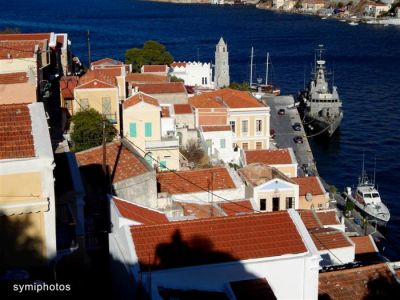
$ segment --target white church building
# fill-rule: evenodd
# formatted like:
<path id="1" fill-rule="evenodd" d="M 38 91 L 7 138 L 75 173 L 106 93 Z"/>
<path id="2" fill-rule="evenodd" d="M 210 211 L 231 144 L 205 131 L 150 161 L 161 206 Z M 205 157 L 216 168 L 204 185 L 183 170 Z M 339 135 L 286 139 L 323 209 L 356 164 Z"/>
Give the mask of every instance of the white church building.
<path id="1" fill-rule="evenodd" d="M 169 74 L 185 81 L 185 85 L 191 86 L 195 86 L 213 89 L 214 87 L 214 83 L 212 79 L 212 63 L 192 62 L 174 62 L 171 64 L 172 72 Z"/>

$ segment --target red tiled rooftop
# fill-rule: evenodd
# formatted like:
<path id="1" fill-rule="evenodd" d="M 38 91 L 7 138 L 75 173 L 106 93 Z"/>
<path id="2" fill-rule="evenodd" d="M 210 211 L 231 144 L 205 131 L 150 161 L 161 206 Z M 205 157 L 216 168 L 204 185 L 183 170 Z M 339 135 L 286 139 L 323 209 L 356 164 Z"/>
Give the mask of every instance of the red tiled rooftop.
<path id="1" fill-rule="evenodd" d="M 158 73 L 159 72 L 166 72 L 167 66 L 165 65 L 144 65 L 143 68 L 143 72 L 154 72 Z"/>
<path id="2" fill-rule="evenodd" d="M 225 202 L 219 203 L 219 205 L 224 211 L 228 216 L 234 216 L 249 213 L 254 213 L 254 210 L 250 201 L 248 200 L 244 200 L 242 201 L 237 201 Z"/>
<path id="3" fill-rule="evenodd" d="M 308 252 L 292 220 L 287 211 L 279 212 L 266 213 L 232 217 L 226 217 L 174 222 L 161 225 L 131 226 L 131 232 L 139 262 L 143 271 L 147 271 L 150 266 L 152 270 L 199 265 L 260 258 Z"/>
<path id="4" fill-rule="evenodd" d="M 322 225 L 335 225 L 340 224 L 335 210 L 322 210 L 320 211 L 315 211 L 317 215 L 317 216 L 320 221 Z"/>
<path id="5" fill-rule="evenodd" d="M 111 87 L 111 88 L 116 86 L 116 76 L 119 76 L 121 72 L 121 68 L 110 68 L 108 69 L 98 69 L 90 70 L 84 75 L 79 79 L 79 84 L 77 88 L 104 88 Z"/>
<path id="6" fill-rule="evenodd" d="M 123 65 L 123 63 L 124 62 L 109 58 L 103 58 L 101 59 L 100 59 L 91 63 L 92 66 L 107 65 L 107 66 L 118 65 Z"/>
<path id="7" fill-rule="evenodd" d="M 187 216 L 194 216 L 197 218 L 203 218 L 218 217 L 223 216 L 223 212 L 214 205 L 208 204 L 184 203 L 186 202 L 177 202 L 183 209 L 184 215 Z"/>
<path id="8" fill-rule="evenodd" d="M 143 84 L 133 84 L 133 87 L 137 87 L 139 91 L 141 91 L 148 94 L 154 94 L 175 93 L 186 93 L 186 90 L 183 84 L 184 83 L 176 82 L 169 82 L 165 83 L 161 83 Z"/>
<path id="9" fill-rule="evenodd" d="M 8 104 L 6 105 L 0 105 L 0 159 L 11 159 L 31 157 L 35 157 L 35 151 L 33 139 L 31 118 L 28 106 L 28 104 Z"/>
<path id="10" fill-rule="evenodd" d="M 269 165 L 290 164 L 294 163 L 293 162 L 288 149 L 278 149 L 274 150 L 249 150 L 245 151 L 246 160 L 247 164 L 256 163 L 263 163 Z"/>
<path id="11" fill-rule="evenodd" d="M 319 228 L 317 229 L 309 230 L 312 239 L 317 249 L 320 251 L 339 248 L 348 247 L 352 246 L 348 239 L 343 232 L 334 229 L 326 228 Z"/>
<path id="12" fill-rule="evenodd" d="M 399 287 L 397 282 L 387 265 L 383 263 L 373 265 L 335 271 L 320 273 L 319 276 L 319 299 L 345 300 L 379 299 L 398 299 Z"/>
<path id="13" fill-rule="evenodd" d="M 313 195 L 321 195 L 325 194 L 325 192 L 316 176 L 311 176 L 307 177 L 300 177 L 292 178 L 299 186 L 299 195 L 304 197 L 307 193 L 311 193 Z"/>
<path id="14" fill-rule="evenodd" d="M 108 166 L 110 174 L 114 174 L 112 178 L 112 182 L 117 182 L 148 172 L 147 168 L 137 155 L 132 152 L 119 142 L 115 142 L 107 144 L 106 149 L 107 166 Z M 92 148 L 75 154 L 80 166 L 84 166 L 96 164 L 101 166 L 103 157 L 102 146 Z"/>
<path id="15" fill-rule="evenodd" d="M 113 200 L 119 211 L 121 215 L 125 218 L 141 223 L 145 225 L 158 224 L 168 223 L 169 222 L 165 214 L 152 209 L 141 206 L 137 204 L 113 197 Z"/>
<path id="16" fill-rule="evenodd" d="M 227 108 L 224 104 L 221 99 L 213 96 L 213 92 L 205 92 L 205 93 L 191 97 L 189 100 L 190 105 L 191 105 L 196 108 Z"/>
<path id="17" fill-rule="evenodd" d="M 218 126 L 203 126 L 201 127 L 203 132 L 207 132 L 224 131 L 231 131 L 231 127 L 228 125 L 220 125 Z"/>
<path id="18" fill-rule="evenodd" d="M 265 105 L 260 102 L 253 96 L 248 92 L 244 91 L 240 91 L 227 88 L 224 88 L 211 93 L 213 97 L 218 97 L 222 98 L 222 100 L 228 107 L 232 109 L 239 108 L 250 108 L 265 107 Z"/>
<path id="19" fill-rule="evenodd" d="M 222 167 L 218 168 L 200 169 L 187 171 L 169 172 L 161 172 L 157 174 L 157 181 L 160 187 L 160 192 L 166 192 L 170 194 L 180 194 L 202 192 L 209 190 L 217 190 L 232 189 L 236 187 L 227 169 Z M 214 181 L 212 182 L 212 176 L 214 176 Z"/>
<path id="20" fill-rule="evenodd" d="M 258 279 L 245 280 L 233 282 L 230 282 L 230 285 L 233 292 L 236 300 L 249 300 L 247 299 L 256 300 L 272 300 L 277 299 L 268 282 L 265 278 L 256 278 Z"/>
<path id="21" fill-rule="evenodd" d="M 35 46 L 38 45 L 41 50 L 45 50 L 46 40 L 21 40 L 23 41 L 15 40 L 3 40 L 2 41 L 0 37 L 0 59 L 19 58 L 33 58 L 35 54 Z"/>
<path id="22" fill-rule="evenodd" d="M 358 236 L 350 237 L 350 238 L 355 244 L 355 254 L 357 255 L 361 254 L 374 253 L 379 252 L 371 236 L 369 235 L 367 236 Z"/>
<path id="23" fill-rule="evenodd" d="M 168 82 L 168 77 L 165 75 L 148 74 L 144 73 L 128 73 L 126 76 L 126 80 L 127 82 L 146 83 L 151 83 Z"/>
<path id="24" fill-rule="evenodd" d="M 192 114 L 192 110 L 190 104 L 174 104 L 174 108 L 175 114 Z"/>
<path id="25" fill-rule="evenodd" d="M 159 106 L 159 104 L 158 100 L 150 96 L 140 92 L 126 99 L 123 104 L 124 109 L 126 109 L 131 106 L 135 105 L 143 101 L 144 102 L 150 104 L 150 105 Z"/>
<path id="26" fill-rule="evenodd" d="M 329 225 L 336 225 L 340 224 L 340 223 L 337 217 L 335 210 L 326 210 L 316 211 L 305 209 L 301 209 L 297 211 L 301 217 L 303 222 L 305 225 L 307 229 L 313 229 Z"/>
<path id="27" fill-rule="evenodd" d="M 182 62 L 178 61 L 180 62 L 173 62 L 171 65 L 171 67 L 175 68 L 176 67 L 186 67 L 186 62 Z"/>
<path id="28" fill-rule="evenodd" d="M 0 41 L 7 40 L 24 41 L 35 40 L 42 40 L 46 39 L 49 40 L 50 38 L 50 33 L 29 33 L 31 34 L 23 33 L 19 33 L 15 34 L 0 34 Z"/>
<path id="29" fill-rule="evenodd" d="M 64 99 L 68 99 L 70 100 L 74 99 L 74 89 L 77 87 L 79 79 L 77 76 L 62 76 L 60 80 L 60 88 L 62 95 Z"/>
<path id="30" fill-rule="evenodd" d="M 10 73 L 0 74 L 0 84 L 11 84 L 24 83 L 28 82 L 29 79 L 26 72 L 17 72 L 15 73 Z"/>

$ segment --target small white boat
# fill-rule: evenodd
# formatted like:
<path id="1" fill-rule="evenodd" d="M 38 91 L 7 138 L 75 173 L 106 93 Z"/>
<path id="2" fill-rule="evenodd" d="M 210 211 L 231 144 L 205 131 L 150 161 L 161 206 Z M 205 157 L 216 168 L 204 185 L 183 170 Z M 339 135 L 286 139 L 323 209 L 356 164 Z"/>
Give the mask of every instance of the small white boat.
<path id="1" fill-rule="evenodd" d="M 359 25 L 359 23 L 357 22 L 352 21 L 348 23 L 349 25 L 354 26 Z"/>
<path id="2" fill-rule="evenodd" d="M 386 205 L 382 201 L 380 195 L 374 183 L 375 179 L 371 182 L 368 178 L 364 170 L 364 161 L 363 166 L 362 175 L 357 186 L 353 191 L 349 186 L 344 193 L 347 199 L 354 203 L 354 204 L 368 220 L 374 222 L 380 226 L 386 226 L 386 225 L 390 218 L 390 214 L 389 210 Z"/>

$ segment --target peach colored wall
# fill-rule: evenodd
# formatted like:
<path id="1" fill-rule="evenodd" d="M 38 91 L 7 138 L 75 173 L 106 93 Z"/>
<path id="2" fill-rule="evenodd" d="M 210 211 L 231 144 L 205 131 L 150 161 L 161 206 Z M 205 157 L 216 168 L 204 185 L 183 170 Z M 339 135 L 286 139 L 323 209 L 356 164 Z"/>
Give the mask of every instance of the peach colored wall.
<path id="1" fill-rule="evenodd" d="M 27 83 L 9 84 L 4 84 L 0 85 L 0 104 L 26 103 L 31 103 L 36 102 L 36 86 L 28 82 Z"/>
<path id="2" fill-rule="evenodd" d="M 300 196 L 299 199 L 299 208 L 302 209 L 309 209 L 314 208 L 312 209 L 324 208 L 324 209 L 328 208 L 329 204 L 329 197 L 324 195 L 313 195 L 312 201 L 307 201 L 305 198 L 305 196 Z"/>

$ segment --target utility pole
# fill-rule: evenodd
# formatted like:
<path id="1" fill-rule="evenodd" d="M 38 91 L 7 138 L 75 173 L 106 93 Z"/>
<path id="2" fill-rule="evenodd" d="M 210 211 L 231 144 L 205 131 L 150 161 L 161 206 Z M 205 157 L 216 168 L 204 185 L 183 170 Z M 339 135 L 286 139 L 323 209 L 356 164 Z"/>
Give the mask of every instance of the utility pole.
<path id="1" fill-rule="evenodd" d="M 102 166 L 103 172 L 105 176 L 107 175 L 107 171 L 106 156 L 106 123 L 105 119 L 103 119 L 102 124 L 102 143 L 103 157 Z"/>
<path id="2" fill-rule="evenodd" d="M 91 54 L 90 39 L 90 30 L 87 30 L 87 40 L 88 56 L 88 66 L 90 69 L 91 61 Z"/>
<path id="3" fill-rule="evenodd" d="M 214 178 L 214 174 L 212 171 L 211 176 L 211 195 L 210 193 L 211 199 L 210 213 L 210 217 L 213 217 L 214 216 L 213 205 L 213 186 Z"/>

